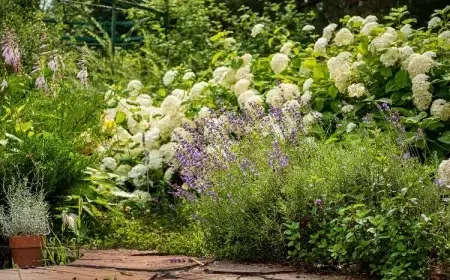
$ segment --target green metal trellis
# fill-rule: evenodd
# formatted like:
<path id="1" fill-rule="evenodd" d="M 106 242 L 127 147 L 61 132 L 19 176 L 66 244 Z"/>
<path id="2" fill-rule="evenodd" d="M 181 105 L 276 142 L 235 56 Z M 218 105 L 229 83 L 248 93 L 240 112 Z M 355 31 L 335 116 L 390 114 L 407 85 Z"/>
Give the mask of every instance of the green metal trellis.
<path id="1" fill-rule="evenodd" d="M 116 5 L 123 4 L 134 8 L 151 12 L 157 15 L 161 15 L 164 20 L 165 37 L 168 41 L 169 21 L 169 0 L 166 0 L 165 10 L 163 11 L 154 8 L 141 5 L 137 3 L 124 0 L 110 0 L 111 6 L 99 4 L 89 3 L 73 0 L 58 0 L 63 4 L 73 3 L 103 8 L 111 10 L 111 21 L 101 22 L 100 23 L 106 31 L 108 26 L 110 27 L 111 52 L 114 57 L 116 45 L 119 44 L 125 46 L 131 43 L 142 42 L 144 37 L 138 36 L 132 36 L 125 39 L 116 38 L 116 30 L 117 26 L 132 26 L 136 23 L 133 21 L 117 21 L 117 11 L 127 10 Z M 75 40 L 92 46 L 95 45 L 99 45 L 98 41 L 94 38 L 86 36 L 76 36 Z M 76 21 L 65 21 L 62 23 L 68 24 L 73 26 L 78 25 L 90 25 L 92 23 Z M 57 23 L 57 20 L 48 18 L 44 21 L 51 23 Z M 63 36 L 62 39 L 67 40 L 71 38 L 70 36 Z"/>

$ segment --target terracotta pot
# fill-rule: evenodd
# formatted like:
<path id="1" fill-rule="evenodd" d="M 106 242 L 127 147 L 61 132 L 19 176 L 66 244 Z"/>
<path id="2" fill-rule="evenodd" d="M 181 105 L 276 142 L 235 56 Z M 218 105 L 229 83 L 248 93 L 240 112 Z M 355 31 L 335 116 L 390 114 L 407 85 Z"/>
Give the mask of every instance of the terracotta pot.
<path id="1" fill-rule="evenodd" d="M 41 266 L 42 262 L 42 248 L 44 245 L 44 236 L 40 235 L 33 235 L 31 236 L 13 236 L 9 237 L 9 246 L 11 250 L 13 263 L 21 268 L 25 268 L 36 267 Z"/>

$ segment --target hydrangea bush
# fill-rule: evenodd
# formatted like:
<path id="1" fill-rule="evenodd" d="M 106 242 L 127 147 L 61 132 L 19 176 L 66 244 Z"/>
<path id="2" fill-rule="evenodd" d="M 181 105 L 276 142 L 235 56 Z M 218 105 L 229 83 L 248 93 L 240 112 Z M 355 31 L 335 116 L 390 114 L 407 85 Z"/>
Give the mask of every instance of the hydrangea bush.
<path id="1" fill-rule="evenodd" d="M 417 148 L 438 153 L 442 158 L 447 152 L 450 145 L 448 127 L 450 108 L 448 92 L 449 36 L 447 20 L 450 9 L 436 11 L 427 28 L 413 29 L 414 19 L 410 19 L 404 7 L 392 11 L 383 21 L 373 16 L 361 17 L 357 16 L 341 18 L 340 25 L 332 23 L 324 28 L 320 38 L 312 25 L 305 25 L 301 31 L 306 39 L 301 42 L 290 40 L 288 36 L 279 38 L 279 52 L 269 56 L 248 53 L 240 54 L 239 43 L 226 37 L 226 33 L 220 33 L 215 40 L 224 40 L 235 46 L 212 58 L 212 65 L 217 64 L 220 57 L 221 65 L 212 72 L 209 81 L 207 72 L 199 74 L 181 67 L 169 70 L 162 79 L 165 88 L 153 94 L 145 94 L 145 89 L 139 81 L 130 81 L 124 95 L 113 89 L 107 93 L 106 100 L 110 108 L 105 112 L 103 124 L 109 140 L 100 148 L 110 154 L 102 160 L 102 169 L 110 173 L 119 185 L 131 184 L 134 189 L 150 189 L 169 181 L 177 171 L 177 163 L 173 161 L 174 148 L 186 137 L 186 130 L 196 126 L 192 119 L 200 120 L 211 115 L 211 109 L 218 111 L 245 111 L 248 116 L 257 116 L 269 111 L 290 110 L 300 117 L 296 120 L 302 131 L 310 136 L 328 133 L 328 142 L 357 140 L 357 132 L 366 129 L 376 131 L 394 128 L 400 133 L 398 140 L 418 153 Z M 248 31 L 253 41 L 264 33 L 265 24 L 257 23 Z"/>

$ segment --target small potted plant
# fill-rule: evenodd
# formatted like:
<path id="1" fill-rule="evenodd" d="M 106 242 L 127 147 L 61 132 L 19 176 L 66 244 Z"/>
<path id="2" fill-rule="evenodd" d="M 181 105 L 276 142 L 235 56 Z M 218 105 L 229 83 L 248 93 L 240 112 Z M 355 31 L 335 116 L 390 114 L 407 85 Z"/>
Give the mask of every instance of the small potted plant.
<path id="1" fill-rule="evenodd" d="M 17 178 L 12 178 L 8 184 L 4 182 L 3 186 L 4 194 L 4 206 L 0 206 L 0 233 L 4 236 L 9 239 L 9 246 L 11 250 L 12 260 L 15 265 L 21 268 L 27 268 L 40 266 L 42 262 L 42 251 L 44 244 L 45 235 L 49 234 L 50 230 L 49 219 L 49 208 L 40 184 L 35 182 L 31 182 L 25 177 L 18 176 Z"/>

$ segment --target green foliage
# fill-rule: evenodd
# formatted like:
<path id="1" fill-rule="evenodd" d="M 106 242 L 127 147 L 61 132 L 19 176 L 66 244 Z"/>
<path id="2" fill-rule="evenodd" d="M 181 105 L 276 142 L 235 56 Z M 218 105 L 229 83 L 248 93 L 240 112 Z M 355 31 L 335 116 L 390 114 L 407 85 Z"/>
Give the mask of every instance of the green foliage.
<path id="1" fill-rule="evenodd" d="M 283 260 L 288 249 L 291 261 L 310 264 L 340 266 L 347 272 L 367 272 L 385 279 L 425 279 L 431 262 L 448 257 L 447 233 L 448 219 L 446 214 L 447 206 L 441 199 L 442 191 L 433 185 L 432 166 L 423 165 L 415 159 L 405 155 L 405 149 L 398 146 L 385 135 L 377 137 L 370 133 L 366 136 L 360 135 L 345 143 L 326 143 L 309 138 L 300 140 L 298 144 L 280 143 L 281 151 L 289 156 L 289 166 L 279 171 L 268 166 L 272 147 L 271 140 L 257 137 L 240 141 L 233 149 L 237 159 L 222 171 L 211 171 L 212 185 L 208 191 L 215 192 L 217 196 L 204 195 L 193 205 L 205 235 L 206 244 L 210 253 L 223 258 L 262 260 Z M 257 171 L 245 171 L 242 166 L 243 159 Z"/>

